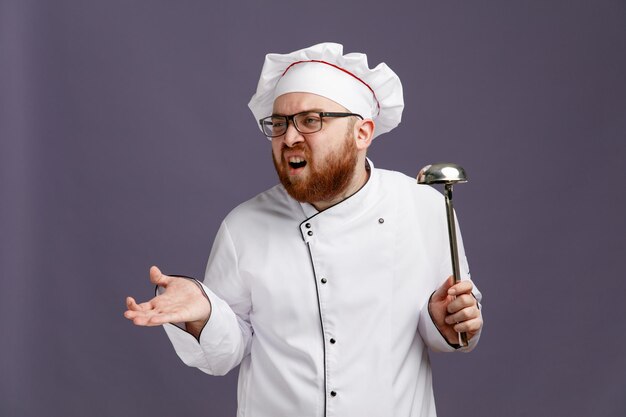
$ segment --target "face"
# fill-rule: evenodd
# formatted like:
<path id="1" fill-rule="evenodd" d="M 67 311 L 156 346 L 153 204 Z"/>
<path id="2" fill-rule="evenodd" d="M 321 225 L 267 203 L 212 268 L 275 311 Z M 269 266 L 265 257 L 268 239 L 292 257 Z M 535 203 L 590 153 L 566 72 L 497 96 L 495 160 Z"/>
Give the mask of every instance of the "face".
<path id="1" fill-rule="evenodd" d="M 324 118 L 322 131 L 310 134 L 300 134 L 290 122 L 287 132 L 283 135 L 272 139 L 272 148 L 274 164 L 281 182 L 291 196 L 298 201 L 312 203 L 332 201 L 348 189 L 354 180 L 358 157 L 358 152 L 354 138 L 354 118 Z M 288 93 L 275 99 L 273 114 L 289 115 L 308 110 L 316 111 L 345 112 L 345 108 L 333 101 L 315 94 L 303 93 Z"/>

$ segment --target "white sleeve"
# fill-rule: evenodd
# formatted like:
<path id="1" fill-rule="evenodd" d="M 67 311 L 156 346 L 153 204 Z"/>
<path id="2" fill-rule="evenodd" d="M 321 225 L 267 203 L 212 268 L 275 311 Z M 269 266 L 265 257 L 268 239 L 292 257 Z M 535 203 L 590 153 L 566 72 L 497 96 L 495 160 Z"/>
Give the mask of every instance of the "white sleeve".
<path id="1" fill-rule="evenodd" d="M 212 375 L 224 375 L 239 364 L 244 357 L 249 354 L 253 331 L 249 321 L 249 313 L 251 309 L 251 302 L 249 288 L 239 274 L 237 254 L 226 223 L 223 222 L 217 234 L 206 269 L 204 282 L 201 286 L 211 304 L 211 314 L 209 320 L 201 332 L 199 340 L 181 328 L 172 324 L 165 324 L 164 328 L 178 355 L 184 363 Z"/>

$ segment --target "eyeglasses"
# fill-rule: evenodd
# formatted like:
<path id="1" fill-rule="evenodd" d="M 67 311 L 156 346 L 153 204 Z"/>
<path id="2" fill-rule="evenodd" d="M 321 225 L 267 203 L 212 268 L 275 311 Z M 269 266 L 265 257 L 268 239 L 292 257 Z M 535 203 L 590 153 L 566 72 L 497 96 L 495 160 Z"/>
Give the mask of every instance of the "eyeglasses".
<path id="1" fill-rule="evenodd" d="M 355 116 L 363 120 L 363 117 L 358 114 L 353 113 L 335 112 L 321 112 L 305 111 L 291 115 L 272 115 L 259 120 L 263 132 L 269 139 L 283 135 L 287 132 L 289 121 L 292 121 L 294 126 L 297 131 L 303 134 L 308 134 L 317 132 L 321 130 L 323 126 L 323 117 L 346 117 Z"/>

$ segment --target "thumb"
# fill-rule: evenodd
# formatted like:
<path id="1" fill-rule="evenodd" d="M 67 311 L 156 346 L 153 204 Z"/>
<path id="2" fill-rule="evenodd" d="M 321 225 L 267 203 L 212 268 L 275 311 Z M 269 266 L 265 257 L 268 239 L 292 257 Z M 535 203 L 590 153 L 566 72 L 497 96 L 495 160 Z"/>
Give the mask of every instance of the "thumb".
<path id="1" fill-rule="evenodd" d="M 447 297 L 449 288 L 453 286 L 454 282 L 454 278 L 453 276 L 449 276 L 441 285 L 435 292 L 432 297 L 439 300 L 443 300 Z"/>
<path id="2" fill-rule="evenodd" d="M 170 281 L 170 277 L 166 275 L 163 274 L 158 267 L 154 266 L 153 265 L 150 269 L 150 280 L 153 284 L 164 287 L 168 285 Z"/>

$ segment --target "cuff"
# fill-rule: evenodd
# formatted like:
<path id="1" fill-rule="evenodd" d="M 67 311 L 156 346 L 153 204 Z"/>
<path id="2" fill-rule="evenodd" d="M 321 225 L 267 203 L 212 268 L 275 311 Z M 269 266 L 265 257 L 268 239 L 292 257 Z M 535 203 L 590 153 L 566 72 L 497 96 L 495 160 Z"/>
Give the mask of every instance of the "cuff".
<path id="1" fill-rule="evenodd" d="M 458 346 L 451 345 L 441 333 L 434 323 L 430 314 L 428 306 L 431 297 L 429 297 L 425 306 L 421 309 L 418 326 L 419 331 L 427 346 L 431 348 L 433 351 L 442 352 L 452 352 L 456 350 Z"/>

